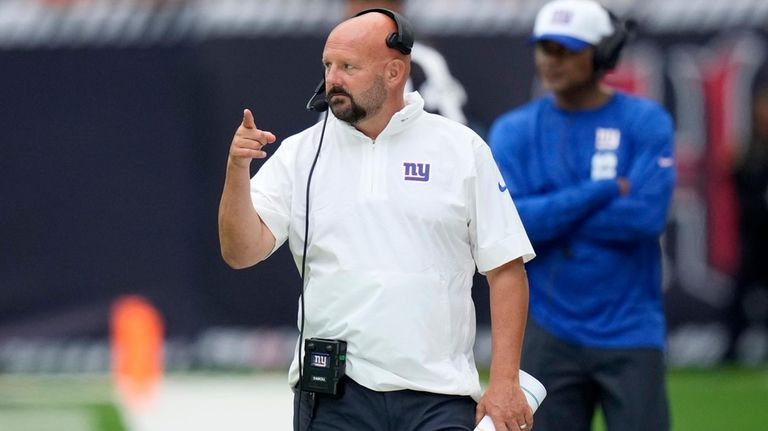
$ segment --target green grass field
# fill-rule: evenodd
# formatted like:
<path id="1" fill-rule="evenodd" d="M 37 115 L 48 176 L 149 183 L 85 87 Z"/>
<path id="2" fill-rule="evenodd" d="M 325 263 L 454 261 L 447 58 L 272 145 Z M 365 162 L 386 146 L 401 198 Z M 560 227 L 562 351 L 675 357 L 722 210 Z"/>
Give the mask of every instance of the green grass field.
<path id="1" fill-rule="evenodd" d="M 672 419 L 672 430 L 677 431 L 721 431 L 727 429 L 745 431 L 768 431 L 768 369 L 718 368 L 720 369 L 679 369 L 671 372 L 668 381 L 668 390 Z M 594 426 L 595 431 L 605 430 L 601 417 Z"/>
<path id="2" fill-rule="evenodd" d="M 69 377 L 13 376 L 0 374 L 0 431 L 131 431 L 126 428 L 114 403 L 113 393 L 108 377 Z M 674 431 L 721 431 L 727 429 L 743 431 L 768 431 L 768 369 L 717 368 L 699 370 L 679 369 L 671 371 L 668 379 Z M 593 431 L 605 431 L 602 421 L 598 418 Z"/>
<path id="3" fill-rule="evenodd" d="M 676 372 L 670 382 L 673 421 L 676 430 L 721 430 L 727 428 L 746 431 L 755 431 L 768 430 L 768 370 L 761 371 L 736 369 L 730 369 L 717 372 L 697 371 Z"/>
<path id="4" fill-rule="evenodd" d="M 673 431 L 717 431 L 728 430 L 751 431 L 768 431 L 768 368 L 732 368 L 724 367 L 711 369 L 675 369 L 670 372 L 668 378 L 668 393 L 671 410 Z M 594 422 L 593 431 L 605 431 L 605 425 L 599 414 Z"/>
<path id="5" fill-rule="evenodd" d="M 110 382 L 107 377 L 61 376 L 21 376 L 0 374 L 0 431 L 130 431 L 125 428 L 117 408 L 114 404 Z"/>

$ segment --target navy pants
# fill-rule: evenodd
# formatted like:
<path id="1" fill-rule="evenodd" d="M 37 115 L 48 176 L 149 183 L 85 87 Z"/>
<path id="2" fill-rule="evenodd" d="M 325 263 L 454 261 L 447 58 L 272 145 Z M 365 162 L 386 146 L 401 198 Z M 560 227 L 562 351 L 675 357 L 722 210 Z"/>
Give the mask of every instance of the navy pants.
<path id="1" fill-rule="evenodd" d="M 467 396 L 446 395 L 408 390 L 381 392 L 371 390 L 360 385 L 346 377 L 344 395 L 337 399 L 323 394 L 316 394 L 294 390 L 294 431 L 473 431 L 476 404 L 474 400 Z M 301 424 L 297 427 L 297 413 Z M 298 411 L 300 397 L 302 402 Z"/>
<path id="2" fill-rule="evenodd" d="M 590 431 L 593 417 L 597 406 L 602 407 L 608 431 L 668 431 L 670 427 L 666 393 L 664 356 L 661 350 L 648 348 L 628 349 L 605 349 L 589 348 L 568 343 L 554 337 L 529 319 L 525 334 L 521 367 L 541 381 L 547 390 L 547 396 L 535 414 L 535 431 Z"/>

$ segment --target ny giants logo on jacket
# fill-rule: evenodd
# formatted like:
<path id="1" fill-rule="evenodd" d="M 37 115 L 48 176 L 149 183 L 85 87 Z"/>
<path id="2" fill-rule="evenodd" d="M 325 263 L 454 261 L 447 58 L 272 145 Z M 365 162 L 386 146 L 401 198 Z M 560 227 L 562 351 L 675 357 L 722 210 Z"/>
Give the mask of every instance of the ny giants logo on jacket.
<path id="1" fill-rule="evenodd" d="M 430 163 L 403 162 L 404 172 L 404 181 L 417 181 L 424 182 L 429 181 L 430 175 Z"/>
<path id="2" fill-rule="evenodd" d="M 603 128 L 597 127 L 595 137 L 595 152 L 592 158 L 591 165 L 591 178 L 595 180 L 616 178 L 617 174 L 618 158 L 616 152 L 621 144 L 621 133 L 619 129 L 611 128 Z"/>

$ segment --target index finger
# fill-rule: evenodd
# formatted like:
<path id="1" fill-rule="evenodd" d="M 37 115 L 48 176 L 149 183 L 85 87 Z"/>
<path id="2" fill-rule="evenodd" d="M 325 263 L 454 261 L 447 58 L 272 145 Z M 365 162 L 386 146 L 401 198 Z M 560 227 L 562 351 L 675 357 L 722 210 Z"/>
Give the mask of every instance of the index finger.
<path id="1" fill-rule="evenodd" d="M 244 109 L 243 115 L 242 126 L 248 129 L 255 129 L 256 127 L 254 119 L 252 112 L 248 109 Z"/>

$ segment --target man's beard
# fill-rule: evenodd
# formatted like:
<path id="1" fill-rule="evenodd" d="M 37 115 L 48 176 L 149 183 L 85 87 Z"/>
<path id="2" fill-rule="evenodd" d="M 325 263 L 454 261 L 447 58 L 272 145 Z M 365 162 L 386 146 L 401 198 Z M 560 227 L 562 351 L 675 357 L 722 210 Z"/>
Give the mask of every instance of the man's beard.
<path id="1" fill-rule="evenodd" d="M 340 107 L 340 102 L 336 104 L 331 103 L 331 109 L 334 115 L 339 119 L 353 125 L 357 123 L 368 115 L 368 112 L 358 104 L 356 102 L 354 98 L 345 91 L 339 87 L 333 87 L 328 94 L 328 100 L 330 101 L 334 95 L 343 95 L 349 99 L 350 106 L 345 108 Z"/>
<path id="2" fill-rule="evenodd" d="M 354 97 L 341 87 L 335 86 L 330 89 L 327 96 L 333 113 L 337 118 L 350 124 L 354 125 L 368 116 L 376 114 L 381 108 L 386 98 L 386 90 L 384 84 L 383 78 L 377 75 L 372 85 L 360 95 L 361 104 L 357 102 Z M 331 99 L 337 95 L 346 96 L 349 100 L 349 107 L 345 108 L 340 108 L 341 102 L 334 104 Z"/>

